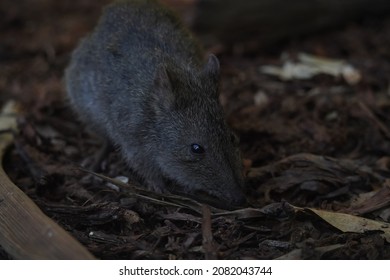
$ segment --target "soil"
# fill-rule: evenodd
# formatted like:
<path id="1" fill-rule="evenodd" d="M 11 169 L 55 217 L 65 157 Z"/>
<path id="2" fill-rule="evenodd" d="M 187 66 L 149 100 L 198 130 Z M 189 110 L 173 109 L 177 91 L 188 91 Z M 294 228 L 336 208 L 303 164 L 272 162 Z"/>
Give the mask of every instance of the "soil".
<path id="1" fill-rule="evenodd" d="M 93 28 L 107 0 L 91 1 L 63 1 L 41 0 L 35 2 L 6 0 L 0 2 L 0 106 L 10 99 L 19 101 L 24 109 L 18 119 L 19 131 L 4 163 L 8 175 L 43 211 L 75 237 L 98 258 L 105 259 L 331 259 L 390 259 L 389 235 L 380 230 L 345 230 L 334 222 L 338 215 L 326 219 L 311 210 L 318 209 L 379 221 L 386 227 L 390 218 L 390 18 L 365 19 L 358 22 L 351 22 L 342 27 L 303 38 L 294 38 L 256 50 L 238 42 L 232 45 L 206 41 L 207 50 L 217 54 L 221 62 L 221 101 L 225 109 L 228 122 L 239 136 L 246 174 L 246 191 L 250 206 L 236 211 L 221 211 L 204 206 L 198 211 L 189 205 L 167 205 L 143 198 L 76 168 L 81 165 L 88 169 L 101 147 L 101 140 L 79 121 L 66 101 L 62 77 L 71 52 L 80 38 Z M 264 65 L 283 66 L 287 54 L 293 62 L 298 62 L 300 53 L 344 61 L 360 74 L 357 81 L 322 73 L 307 79 L 284 79 L 261 71 Z M 116 151 L 111 151 L 102 163 L 100 173 L 112 178 L 127 177 L 133 186 L 143 184 L 127 168 Z M 12 258 L 0 246 L 0 259 Z"/>

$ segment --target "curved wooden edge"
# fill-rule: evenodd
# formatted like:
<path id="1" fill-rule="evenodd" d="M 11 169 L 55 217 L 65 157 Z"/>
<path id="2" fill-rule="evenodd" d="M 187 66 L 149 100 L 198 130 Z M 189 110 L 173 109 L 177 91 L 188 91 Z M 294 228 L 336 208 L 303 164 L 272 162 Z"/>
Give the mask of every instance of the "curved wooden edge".
<path id="1" fill-rule="evenodd" d="M 57 259 L 95 259 L 95 257 L 72 236 L 52 220 L 44 214 L 34 202 L 9 179 L 2 166 L 2 161 L 5 151 L 13 143 L 13 136 L 12 131 L 16 130 L 16 119 L 17 107 L 14 102 L 9 102 L 4 107 L 0 115 L 0 222 L 0 244 L 10 256 L 16 259 L 44 259 L 48 260 Z"/>

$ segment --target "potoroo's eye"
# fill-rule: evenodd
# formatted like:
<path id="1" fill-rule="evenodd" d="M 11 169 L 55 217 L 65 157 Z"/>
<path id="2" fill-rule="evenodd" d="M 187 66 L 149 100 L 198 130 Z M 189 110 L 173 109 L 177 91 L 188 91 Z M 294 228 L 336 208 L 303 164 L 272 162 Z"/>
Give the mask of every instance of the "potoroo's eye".
<path id="1" fill-rule="evenodd" d="M 204 149 L 201 145 L 194 143 L 192 144 L 191 145 L 191 152 L 195 154 L 202 154 L 206 151 Z"/>

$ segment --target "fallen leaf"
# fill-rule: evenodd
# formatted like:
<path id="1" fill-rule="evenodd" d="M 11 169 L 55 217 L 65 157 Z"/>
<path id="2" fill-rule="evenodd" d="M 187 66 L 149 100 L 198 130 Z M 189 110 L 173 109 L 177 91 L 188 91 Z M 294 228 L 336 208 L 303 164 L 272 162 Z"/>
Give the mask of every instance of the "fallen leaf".
<path id="1" fill-rule="evenodd" d="M 390 205 L 390 180 L 387 178 L 383 184 L 383 187 L 378 190 L 368 193 L 364 193 L 359 196 L 359 200 L 352 204 L 352 206 L 345 210 L 352 214 L 364 214 L 372 212 Z"/>
<path id="2" fill-rule="evenodd" d="M 284 63 L 281 67 L 270 65 L 261 66 L 260 71 L 263 73 L 276 76 L 283 80 L 302 79 L 309 79 L 319 74 L 325 74 L 337 77 L 342 77 L 348 84 L 353 85 L 357 84 L 361 79 L 361 73 L 351 65 L 342 60 L 332 59 L 320 57 L 304 53 L 298 53 L 297 62 L 293 61 L 289 56 L 286 56 Z"/>
<path id="3" fill-rule="evenodd" d="M 390 224 L 388 223 L 378 221 L 356 216 L 348 214 L 327 211 L 309 208 L 304 208 L 305 212 L 309 211 L 315 214 L 330 224 L 343 232 L 348 232 L 363 233 L 369 231 L 381 231 L 383 232 L 382 236 L 386 239 L 387 242 L 390 242 Z"/>

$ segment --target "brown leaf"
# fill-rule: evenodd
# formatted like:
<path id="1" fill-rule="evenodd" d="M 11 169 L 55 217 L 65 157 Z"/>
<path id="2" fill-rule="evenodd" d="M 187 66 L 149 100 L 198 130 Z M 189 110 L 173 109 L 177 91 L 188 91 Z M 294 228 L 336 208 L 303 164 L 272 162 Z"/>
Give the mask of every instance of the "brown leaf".
<path id="1" fill-rule="evenodd" d="M 343 232 L 347 232 L 364 233 L 368 231 L 381 231 L 383 232 L 382 236 L 386 239 L 387 242 L 390 242 L 390 224 L 388 223 L 378 221 L 365 218 L 343 213 L 332 212 L 310 208 L 305 208 L 304 211 L 307 212 L 311 212 L 315 214 L 333 226 L 337 228 Z"/>
<path id="2" fill-rule="evenodd" d="M 356 204 L 345 210 L 346 212 L 356 214 L 364 214 L 369 213 L 390 205 L 390 179 L 386 179 L 384 183 L 382 188 L 373 192 L 375 193 L 368 198 L 363 200 L 361 200 Z"/>

